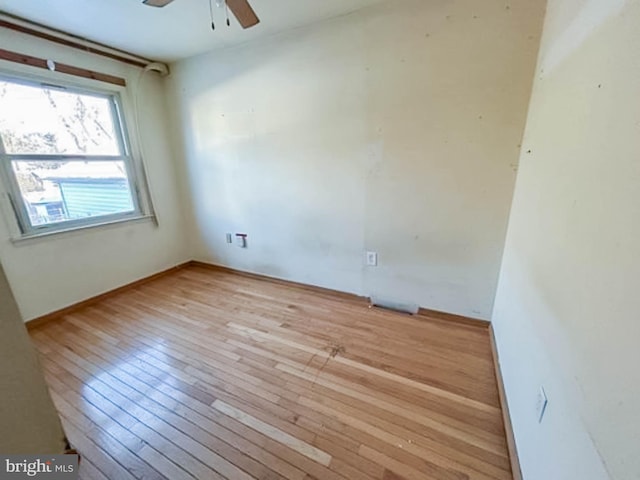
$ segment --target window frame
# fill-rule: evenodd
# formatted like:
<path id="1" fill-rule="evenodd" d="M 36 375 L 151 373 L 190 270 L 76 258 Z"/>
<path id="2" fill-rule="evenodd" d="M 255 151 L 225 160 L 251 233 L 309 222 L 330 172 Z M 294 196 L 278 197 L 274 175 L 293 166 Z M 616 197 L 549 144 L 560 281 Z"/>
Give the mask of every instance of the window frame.
<path id="1" fill-rule="evenodd" d="M 101 88 L 93 84 L 88 86 L 70 82 L 57 78 L 53 80 L 37 76 L 16 74 L 0 71 L 0 80 L 17 84 L 40 88 L 49 88 L 67 92 L 103 98 L 108 100 L 120 155 L 36 154 L 15 154 L 6 152 L 1 135 L 0 136 L 0 178 L 7 196 L 10 209 L 14 215 L 19 234 L 14 240 L 33 238 L 58 233 L 141 219 L 148 217 L 145 213 L 145 203 L 142 195 L 141 182 L 144 178 L 137 160 L 132 153 L 132 147 L 122 97 L 120 90 Z M 132 211 L 62 221 L 33 226 L 12 165 L 16 161 L 84 161 L 88 162 L 117 161 L 124 163 L 133 207 Z"/>

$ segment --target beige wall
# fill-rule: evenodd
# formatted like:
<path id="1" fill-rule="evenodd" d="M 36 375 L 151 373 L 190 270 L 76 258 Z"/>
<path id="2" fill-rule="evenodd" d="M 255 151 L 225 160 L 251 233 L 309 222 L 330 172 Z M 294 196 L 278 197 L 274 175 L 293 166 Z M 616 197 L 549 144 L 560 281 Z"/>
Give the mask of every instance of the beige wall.
<path id="1" fill-rule="evenodd" d="M 177 190 L 175 167 L 168 137 L 166 120 L 167 113 L 162 80 L 149 73 L 142 82 L 141 121 L 147 168 L 160 224 L 158 228 L 149 220 L 58 235 L 43 239 L 14 243 L 10 239 L 15 222 L 3 194 L 0 224 L 0 255 L 24 319 L 28 320 L 134 281 L 190 259 L 184 236 L 183 210 Z M 129 129 L 133 129 L 132 94 L 138 80 L 140 69 L 26 36 L 0 28 L 0 44 L 4 48 L 123 77 L 129 83 L 123 99 L 129 114 L 127 118 Z M 1 61 L 0 73 L 28 73 L 45 76 L 52 79 L 65 77 L 35 69 Z"/>
<path id="2" fill-rule="evenodd" d="M 183 148 L 188 198 L 193 207 L 192 248 L 197 258 L 247 270 L 366 295 L 374 295 L 486 319 L 491 313 L 512 190 L 544 10 L 544 1 L 519 0 L 503 2 L 395 0 L 301 30 L 182 61 L 173 66 L 172 82 L 177 118 L 174 126 Z M 225 244 L 225 232 L 249 233 L 249 250 Z M 379 268 L 364 268 L 363 254 L 366 249 L 379 252 Z"/>
<path id="3" fill-rule="evenodd" d="M 517 441 L 526 479 L 632 480 L 640 478 L 640 420 L 639 341 L 640 281 L 640 89 L 640 1 L 550 0 L 518 177 L 493 319 Z M 545 421 L 537 424 L 534 401 L 540 384 L 545 386 L 550 401 Z"/>
<path id="4" fill-rule="evenodd" d="M 35 352 L 32 347 L 1 265 L 0 266 L 0 379 L 1 383 L 0 406 L 0 450 L 1 454 L 24 454 L 63 453 L 65 448 L 64 433 L 44 380 Z"/>

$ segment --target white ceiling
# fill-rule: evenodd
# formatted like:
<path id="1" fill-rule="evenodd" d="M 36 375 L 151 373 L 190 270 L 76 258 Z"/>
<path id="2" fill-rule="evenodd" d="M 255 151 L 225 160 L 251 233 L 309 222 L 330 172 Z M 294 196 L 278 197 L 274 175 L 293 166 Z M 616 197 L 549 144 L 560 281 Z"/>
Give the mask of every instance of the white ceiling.
<path id="1" fill-rule="evenodd" d="M 171 61 L 188 57 L 214 49 L 243 42 L 325 19 L 342 15 L 384 0 L 249 0 L 262 22 L 256 26 L 246 30 L 241 29 L 232 15 L 230 28 L 226 26 L 224 9 L 214 6 L 215 31 L 211 31 L 208 0 L 177 0 L 163 8 L 154 8 L 143 5 L 141 0 L 0 0 L 0 10 L 80 36 L 156 60 Z"/>

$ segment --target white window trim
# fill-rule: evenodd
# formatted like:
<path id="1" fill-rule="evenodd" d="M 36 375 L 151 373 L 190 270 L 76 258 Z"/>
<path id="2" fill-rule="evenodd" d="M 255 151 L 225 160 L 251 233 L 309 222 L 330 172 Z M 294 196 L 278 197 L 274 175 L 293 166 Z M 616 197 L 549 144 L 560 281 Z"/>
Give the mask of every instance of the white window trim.
<path id="1" fill-rule="evenodd" d="M 10 238 L 13 243 L 99 227 L 115 225 L 120 223 L 150 219 L 157 225 L 157 220 L 153 212 L 144 166 L 139 155 L 133 155 L 135 136 L 130 134 L 128 118 L 132 120 L 137 119 L 127 108 L 127 87 L 112 86 L 110 90 L 92 80 L 76 82 L 70 81 L 56 72 L 52 75 L 55 79 L 47 78 L 20 71 L 14 72 L 3 69 L 0 73 L 0 79 L 25 85 L 58 87 L 66 91 L 105 97 L 110 101 L 113 117 L 116 121 L 115 127 L 122 155 L 111 156 L 7 154 L 0 136 L 0 183 L 3 193 L 2 210 L 10 230 Z M 32 226 L 10 161 L 21 160 L 53 160 L 122 161 L 125 165 L 134 207 L 134 211 L 67 221 L 38 226 Z"/>

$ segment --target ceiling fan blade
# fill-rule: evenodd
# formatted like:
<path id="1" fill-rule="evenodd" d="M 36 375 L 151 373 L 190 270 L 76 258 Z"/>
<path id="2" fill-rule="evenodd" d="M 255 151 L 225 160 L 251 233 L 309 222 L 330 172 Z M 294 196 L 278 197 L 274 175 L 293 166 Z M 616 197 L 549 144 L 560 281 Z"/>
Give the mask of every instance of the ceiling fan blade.
<path id="1" fill-rule="evenodd" d="M 154 7 L 163 7 L 167 5 L 173 1 L 174 0 L 143 0 L 143 4 Z"/>
<path id="2" fill-rule="evenodd" d="M 228 7 L 232 12 L 235 16 L 242 27 L 246 29 L 255 25 L 259 23 L 260 21 L 255 12 L 248 2 L 247 0 L 227 0 Z"/>

